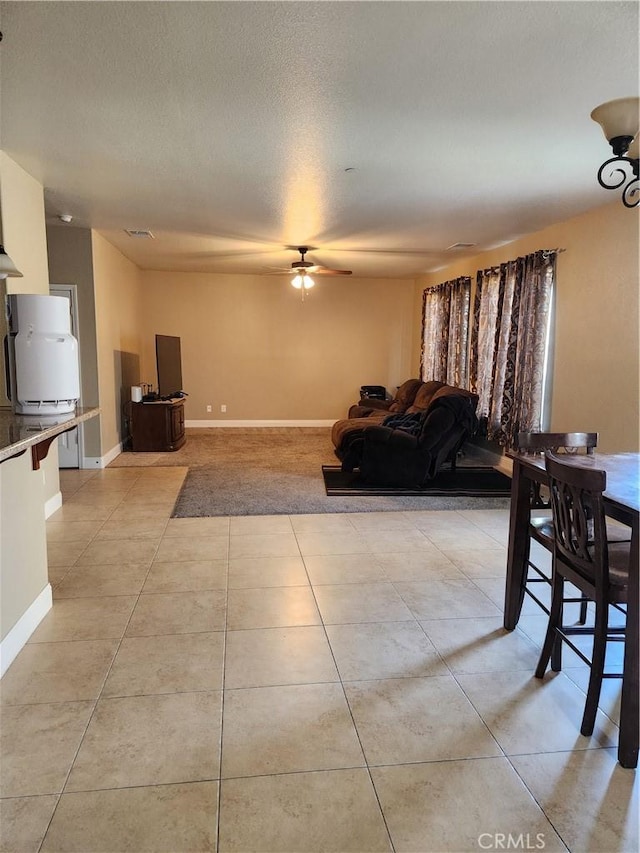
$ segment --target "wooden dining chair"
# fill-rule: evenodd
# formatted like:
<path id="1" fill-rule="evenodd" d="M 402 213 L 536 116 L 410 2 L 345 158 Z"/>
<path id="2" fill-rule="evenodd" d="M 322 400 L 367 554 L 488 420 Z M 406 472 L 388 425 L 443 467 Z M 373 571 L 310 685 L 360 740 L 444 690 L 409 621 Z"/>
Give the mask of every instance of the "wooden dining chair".
<path id="1" fill-rule="evenodd" d="M 519 432 L 517 438 L 517 448 L 519 452 L 530 454 L 538 454 L 548 451 L 568 453 L 585 453 L 591 455 L 597 445 L 598 433 L 561 433 Z M 531 500 L 531 511 L 545 510 L 544 515 L 531 515 L 529 525 L 529 536 L 550 552 L 553 552 L 554 534 L 550 503 L 543 494 L 539 483 L 532 483 Z M 534 591 L 536 584 L 544 583 L 551 587 L 551 573 L 546 571 L 532 560 L 530 554 L 524 592 L 532 598 L 545 613 L 549 614 L 549 609 Z M 581 603 L 579 620 L 581 624 L 586 624 L 587 604 L 586 600 Z"/>
<path id="2" fill-rule="evenodd" d="M 630 564 L 630 542 L 608 543 L 607 538 L 603 493 L 606 488 L 606 473 L 601 470 L 572 463 L 558 454 L 546 452 L 545 461 L 549 482 L 554 533 L 552 599 L 548 626 L 535 676 L 542 679 L 550 660 L 552 671 L 560 671 L 562 643 L 566 642 L 580 658 L 590 666 L 590 676 L 580 733 L 587 736 L 593 732 L 603 678 L 621 677 L 621 673 L 604 673 L 607 642 L 615 640 L 624 642 L 624 627 L 612 627 L 609 622 L 611 606 L 625 614 L 627 595 Z M 593 628 L 563 624 L 564 585 L 567 579 L 586 597 L 595 603 L 595 620 Z M 590 660 L 569 638 L 572 634 L 593 634 L 593 652 Z M 635 672 L 638 665 L 636 648 Z"/>
<path id="3" fill-rule="evenodd" d="M 517 448 L 519 452 L 530 454 L 540 454 L 547 451 L 564 454 L 577 455 L 581 454 L 592 455 L 598 443 L 598 433 L 591 432 L 561 433 L 519 432 L 517 438 Z M 531 515 L 528 535 L 551 553 L 553 549 L 554 535 L 550 501 L 544 494 L 539 483 L 532 483 L 531 502 L 532 511 L 545 511 L 541 514 Z M 545 613 L 549 614 L 549 609 L 534 591 L 536 584 L 543 583 L 551 586 L 551 574 L 533 561 L 530 554 L 528 562 L 528 569 L 525 581 L 524 592 L 531 597 Z M 630 542 L 630 529 L 607 524 L 607 541 L 612 542 Z M 579 624 L 585 624 L 587 615 L 587 604 L 586 600 L 580 604 Z"/>

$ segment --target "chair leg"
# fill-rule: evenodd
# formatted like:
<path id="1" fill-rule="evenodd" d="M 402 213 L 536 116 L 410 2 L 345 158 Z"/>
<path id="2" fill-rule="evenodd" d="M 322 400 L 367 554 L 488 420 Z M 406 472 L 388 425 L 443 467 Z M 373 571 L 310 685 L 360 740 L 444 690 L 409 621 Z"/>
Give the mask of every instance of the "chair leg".
<path id="1" fill-rule="evenodd" d="M 608 620 L 608 608 L 606 602 L 596 602 L 596 609 L 593 642 L 593 649 L 590 676 L 581 728 L 581 734 L 587 736 L 592 735 L 594 729 L 603 676 L 606 651 Z"/>
<path id="2" fill-rule="evenodd" d="M 583 595 L 582 600 L 580 606 L 580 615 L 578 621 L 580 625 L 586 624 L 587 618 L 587 607 L 589 599 Z"/>
<path id="3" fill-rule="evenodd" d="M 543 678 L 548 664 L 554 653 L 557 656 L 556 646 L 561 643 L 561 639 L 556 632 L 556 628 L 561 625 L 563 593 L 564 587 L 564 579 L 559 575 L 554 573 L 552 592 L 552 598 L 549 618 L 547 630 L 539 659 L 535 673 L 535 678 Z"/>
<path id="4" fill-rule="evenodd" d="M 554 641 L 551 652 L 551 670 L 554 672 L 560 672 L 562 668 L 562 650 L 563 642 L 562 638 L 556 631 Z M 564 607 L 563 603 L 564 593 L 564 584 L 563 580 L 560 595 L 559 613 L 556 625 L 561 628 L 563 624 L 564 615 Z"/>

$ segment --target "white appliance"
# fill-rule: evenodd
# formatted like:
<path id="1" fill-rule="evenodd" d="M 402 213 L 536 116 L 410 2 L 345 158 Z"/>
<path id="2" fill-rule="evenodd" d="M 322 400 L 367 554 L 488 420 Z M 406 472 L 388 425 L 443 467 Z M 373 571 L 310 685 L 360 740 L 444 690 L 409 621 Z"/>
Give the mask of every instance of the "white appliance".
<path id="1" fill-rule="evenodd" d="M 8 334 L 5 340 L 7 377 L 7 394 L 17 414 L 49 415 L 73 412 L 80 396 L 79 377 L 78 344 L 71 332 L 69 301 L 65 297 L 31 294 L 8 294 L 6 300 Z"/>

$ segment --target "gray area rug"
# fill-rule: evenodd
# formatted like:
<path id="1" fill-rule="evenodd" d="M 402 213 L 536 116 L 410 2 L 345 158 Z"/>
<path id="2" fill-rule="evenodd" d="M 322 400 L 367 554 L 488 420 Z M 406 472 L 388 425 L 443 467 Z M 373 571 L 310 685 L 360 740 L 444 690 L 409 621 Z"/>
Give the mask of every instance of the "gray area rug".
<path id="1" fill-rule="evenodd" d="M 141 464 L 135 457 L 147 457 L 143 464 L 188 466 L 189 470 L 174 509 L 173 517 L 197 517 L 247 515 L 306 514 L 417 510 L 440 510 L 508 507 L 509 500 L 504 498 L 384 496 L 368 497 L 327 497 L 321 469 L 323 464 L 335 465 L 337 461 L 333 452 L 329 429 L 296 428 L 250 429 L 204 429 L 188 430 L 187 444 L 178 452 L 158 454 L 121 454 L 119 466 Z M 478 461 L 468 458 L 469 464 Z"/>

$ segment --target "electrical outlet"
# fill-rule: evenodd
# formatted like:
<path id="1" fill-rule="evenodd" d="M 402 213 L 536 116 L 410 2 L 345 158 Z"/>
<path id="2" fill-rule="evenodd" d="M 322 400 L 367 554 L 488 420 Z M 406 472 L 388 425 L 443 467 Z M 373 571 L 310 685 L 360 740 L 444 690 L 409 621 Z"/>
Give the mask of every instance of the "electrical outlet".
<path id="1" fill-rule="evenodd" d="M 207 405 L 206 407 L 206 411 L 209 413 L 213 412 L 212 411 L 212 407 L 211 405 Z"/>
<path id="2" fill-rule="evenodd" d="M 227 409 L 227 408 L 226 404 L 222 404 L 220 408 L 221 413 L 226 413 Z"/>

